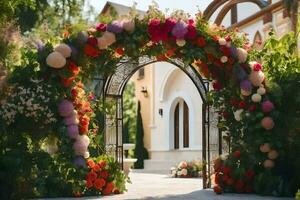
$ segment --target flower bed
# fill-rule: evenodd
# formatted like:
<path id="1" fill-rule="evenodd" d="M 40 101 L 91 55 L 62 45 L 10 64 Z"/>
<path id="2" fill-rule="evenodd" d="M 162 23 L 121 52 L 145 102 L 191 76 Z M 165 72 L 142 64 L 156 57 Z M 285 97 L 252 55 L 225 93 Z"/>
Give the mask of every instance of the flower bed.
<path id="1" fill-rule="evenodd" d="M 198 161 L 194 161 L 190 162 L 182 161 L 176 166 L 171 168 L 170 171 L 171 177 L 178 178 L 188 178 L 201 177 L 202 175 L 202 163 Z"/>

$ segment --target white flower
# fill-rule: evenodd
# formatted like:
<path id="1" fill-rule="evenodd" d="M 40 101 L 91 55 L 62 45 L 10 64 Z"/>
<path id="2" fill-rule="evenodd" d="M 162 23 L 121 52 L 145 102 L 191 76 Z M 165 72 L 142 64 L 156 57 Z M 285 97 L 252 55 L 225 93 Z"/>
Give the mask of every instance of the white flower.
<path id="1" fill-rule="evenodd" d="M 84 154 L 84 158 L 86 158 L 86 159 L 90 157 L 90 154 L 87 150 Z"/>
<path id="2" fill-rule="evenodd" d="M 237 56 L 240 63 L 242 63 L 246 62 L 248 54 L 246 50 L 242 48 L 237 48 Z"/>
<path id="3" fill-rule="evenodd" d="M 247 96 L 251 95 L 252 91 L 250 90 L 245 90 L 241 89 L 241 93 L 243 96 Z"/>
<path id="4" fill-rule="evenodd" d="M 266 93 L 266 89 L 264 87 L 260 87 L 257 89 L 257 93 L 261 95 L 267 94 Z"/>
<path id="5" fill-rule="evenodd" d="M 185 176 L 187 175 L 187 169 L 182 169 L 181 172 L 182 175 Z"/>
<path id="6" fill-rule="evenodd" d="M 182 175 L 181 171 L 177 171 L 177 175 L 180 176 Z"/>
<path id="7" fill-rule="evenodd" d="M 244 110 L 242 109 L 240 109 L 234 112 L 234 116 L 237 121 L 241 121 L 241 115 Z"/>
<path id="8" fill-rule="evenodd" d="M 228 61 L 228 57 L 226 56 L 222 56 L 220 60 L 222 63 L 226 63 Z"/>
<path id="9" fill-rule="evenodd" d="M 176 44 L 181 47 L 185 45 L 186 43 L 187 42 L 183 39 L 176 39 Z"/>
<path id="10" fill-rule="evenodd" d="M 66 63 L 66 60 L 64 56 L 60 53 L 56 52 L 51 52 L 53 53 L 50 53 L 46 59 L 46 61 L 47 65 L 48 65 L 53 68 L 58 68 L 56 69 L 64 67 Z"/>
<path id="11" fill-rule="evenodd" d="M 264 81 L 265 77 L 264 73 L 261 71 L 251 71 L 250 76 L 249 74 L 249 79 L 253 85 L 257 87 L 261 86 L 262 82 Z"/>
<path id="12" fill-rule="evenodd" d="M 257 94 L 253 94 L 251 98 L 253 102 L 257 103 L 261 101 L 262 97 L 261 95 L 256 93 Z"/>
<path id="13" fill-rule="evenodd" d="M 66 58 L 70 57 L 71 55 L 72 50 L 71 49 L 67 44 L 62 43 L 62 44 L 57 45 L 54 49 L 54 51 L 61 53 L 61 55 L 62 55 Z"/>
<path id="14" fill-rule="evenodd" d="M 219 42 L 220 45 L 226 45 L 227 43 L 226 39 L 224 38 L 219 38 L 218 42 Z"/>

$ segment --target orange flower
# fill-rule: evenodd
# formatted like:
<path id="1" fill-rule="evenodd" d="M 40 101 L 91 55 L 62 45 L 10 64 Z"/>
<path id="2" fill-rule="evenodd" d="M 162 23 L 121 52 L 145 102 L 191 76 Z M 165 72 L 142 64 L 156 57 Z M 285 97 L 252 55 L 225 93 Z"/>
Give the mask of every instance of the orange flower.
<path id="1" fill-rule="evenodd" d="M 69 64 L 68 68 L 70 72 L 71 71 L 72 72 L 74 76 L 78 75 L 78 74 L 80 71 L 80 69 L 74 62 L 70 61 Z"/>
<path id="2" fill-rule="evenodd" d="M 166 57 L 172 57 L 174 54 L 176 49 L 174 47 L 173 49 L 169 49 L 166 53 L 166 55 L 165 53 Z"/>
<path id="3" fill-rule="evenodd" d="M 91 45 L 90 44 L 86 44 L 84 48 L 84 52 L 89 56 L 94 58 L 100 55 L 100 50 L 99 50 L 95 48 Z"/>
<path id="4" fill-rule="evenodd" d="M 103 191 L 103 195 L 107 195 L 111 193 L 112 193 L 112 191 L 114 188 L 114 183 L 113 182 L 109 182 L 109 184 L 108 182 L 104 190 Z"/>
<path id="5" fill-rule="evenodd" d="M 166 61 L 168 58 L 164 55 L 157 55 L 156 57 L 157 61 Z"/>
<path id="6" fill-rule="evenodd" d="M 197 40 L 197 42 L 196 42 L 199 47 L 204 47 L 206 44 L 206 42 L 204 38 L 202 37 L 198 37 Z"/>
<path id="7" fill-rule="evenodd" d="M 95 164 L 93 167 L 93 170 L 97 172 L 100 171 L 101 168 L 100 168 L 99 164 Z"/>
<path id="8" fill-rule="evenodd" d="M 88 125 L 84 125 L 86 126 L 80 126 L 79 129 L 82 134 L 87 134 L 88 130 Z"/>
<path id="9" fill-rule="evenodd" d="M 95 166 L 95 162 L 91 159 L 87 160 L 87 163 L 90 168 L 93 168 Z"/>
<path id="10" fill-rule="evenodd" d="M 102 189 L 105 184 L 106 183 L 104 179 L 100 178 L 102 179 L 96 179 L 94 183 L 94 187 L 99 190 L 103 190 Z"/>
<path id="11" fill-rule="evenodd" d="M 120 47 L 116 48 L 115 51 L 116 57 L 121 57 L 124 53 L 124 49 Z"/>
<path id="12" fill-rule="evenodd" d="M 72 84 L 75 79 L 75 77 L 71 77 L 67 78 L 62 78 L 62 83 L 64 87 L 68 87 Z"/>

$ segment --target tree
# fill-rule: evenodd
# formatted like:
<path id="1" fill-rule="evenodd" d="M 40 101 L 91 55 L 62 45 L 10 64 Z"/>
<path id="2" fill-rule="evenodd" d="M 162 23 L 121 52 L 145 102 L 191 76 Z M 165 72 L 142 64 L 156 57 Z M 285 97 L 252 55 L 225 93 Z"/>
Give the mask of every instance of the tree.
<path id="1" fill-rule="evenodd" d="M 140 101 L 138 101 L 137 117 L 136 136 L 135 152 L 134 154 L 137 159 L 137 161 L 134 166 L 135 166 L 136 169 L 143 169 L 144 167 L 144 160 L 149 158 L 147 149 L 144 146 L 144 140 L 143 142 L 144 137 L 143 122 L 142 123 L 141 108 Z"/>

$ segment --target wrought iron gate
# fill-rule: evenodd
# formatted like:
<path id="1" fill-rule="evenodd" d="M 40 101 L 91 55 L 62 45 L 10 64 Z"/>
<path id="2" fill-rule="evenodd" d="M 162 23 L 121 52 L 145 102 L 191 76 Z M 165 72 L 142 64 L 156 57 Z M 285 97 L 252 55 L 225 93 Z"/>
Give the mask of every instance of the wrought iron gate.
<path id="1" fill-rule="evenodd" d="M 125 58 L 120 61 L 116 67 L 115 73 L 109 77 L 108 77 L 104 86 L 104 102 L 110 104 L 112 109 L 105 113 L 105 138 L 106 152 L 115 158 L 121 165 L 123 168 L 123 145 L 122 141 L 123 121 L 123 92 L 127 83 L 134 73 L 141 68 L 149 64 L 156 62 L 156 60 L 148 57 L 148 56 L 139 57 L 139 60 L 133 60 Z M 202 78 L 193 66 L 184 64 L 181 59 L 173 59 L 168 62 L 180 68 L 194 83 L 203 101 L 202 111 L 203 115 L 202 134 L 202 159 L 206 164 L 203 170 L 203 187 L 205 188 L 210 187 L 211 163 L 212 159 L 221 153 L 220 147 L 221 141 L 220 133 L 216 130 L 216 124 L 211 122 L 216 122 L 217 118 L 212 109 L 208 106 L 206 97 L 209 90 L 209 84 L 208 80 Z"/>

